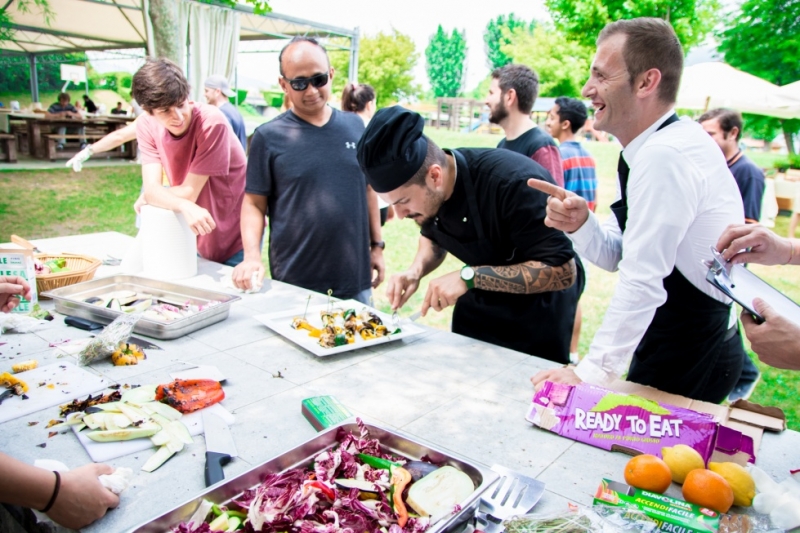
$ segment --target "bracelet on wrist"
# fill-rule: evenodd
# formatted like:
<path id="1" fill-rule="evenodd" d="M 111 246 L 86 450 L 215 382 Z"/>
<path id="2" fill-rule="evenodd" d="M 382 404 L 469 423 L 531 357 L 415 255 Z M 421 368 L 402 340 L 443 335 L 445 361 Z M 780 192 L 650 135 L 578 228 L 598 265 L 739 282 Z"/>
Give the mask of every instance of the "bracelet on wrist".
<path id="1" fill-rule="evenodd" d="M 382 241 L 373 241 L 369 244 L 371 248 L 376 248 L 385 249 L 386 243 L 385 245 L 385 241 L 381 240 Z"/>
<path id="2" fill-rule="evenodd" d="M 59 493 L 61 482 L 61 478 L 59 472 L 53 471 L 54 475 L 55 473 L 56 480 L 53 492 L 51 497 L 49 501 L 45 507 L 40 511 L 43 513 L 47 513 L 51 509 L 54 504 Z"/>

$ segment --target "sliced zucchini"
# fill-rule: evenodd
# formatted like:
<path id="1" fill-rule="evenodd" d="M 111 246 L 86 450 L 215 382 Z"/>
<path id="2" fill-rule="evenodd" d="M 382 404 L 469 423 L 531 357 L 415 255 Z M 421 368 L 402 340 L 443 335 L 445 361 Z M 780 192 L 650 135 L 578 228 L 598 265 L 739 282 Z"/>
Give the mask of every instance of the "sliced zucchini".
<path id="1" fill-rule="evenodd" d="M 138 406 L 155 401 L 156 391 L 157 385 L 145 385 L 125 391 L 121 396 L 120 401 Z"/>
<path id="2" fill-rule="evenodd" d="M 378 494 L 381 489 L 373 482 L 362 480 L 340 478 L 335 480 L 335 484 L 341 489 L 348 490 L 355 488 L 362 492 Z"/>
<path id="3" fill-rule="evenodd" d="M 166 446 L 161 446 L 144 464 L 141 469 L 147 472 L 152 472 L 164 464 L 168 459 L 174 455 L 174 452 L 170 451 Z"/>
<path id="4" fill-rule="evenodd" d="M 432 524 L 441 518 L 452 513 L 455 506 L 463 502 L 474 490 L 474 484 L 469 476 L 453 467 L 449 466 L 444 466 L 425 476 L 410 487 L 406 501 L 409 506 L 421 516 L 430 516 Z"/>
<path id="5" fill-rule="evenodd" d="M 129 440 L 140 438 L 150 437 L 162 429 L 157 424 L 143 424 L 135 428 L 131 428 L 120 430 L 97 430 L 87 433 L 87 437 L 97 442 L 111 442 Z"/>

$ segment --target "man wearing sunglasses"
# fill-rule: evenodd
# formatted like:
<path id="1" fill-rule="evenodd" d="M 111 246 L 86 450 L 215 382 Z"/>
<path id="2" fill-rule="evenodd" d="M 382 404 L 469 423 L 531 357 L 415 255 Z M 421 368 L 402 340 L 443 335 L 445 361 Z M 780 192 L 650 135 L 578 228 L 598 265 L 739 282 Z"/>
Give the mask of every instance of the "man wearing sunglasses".
<path id="1" fill-rule="evenodd" d="M 334 74 L 325 49 L 312 38 L 297 37 L 284 47 L 279 56 L 280 74 L 279 82 L 292 106 L 288 111 L 256 129 L 250 147 L 245 194 L 241 215 L 241 228 L 245 260 L 234 270 L 233 281 L 239 288 L 250 289 L 253 282 L 259 283 L 264 275 L 261 253 L 265 216 L 270 216 L 269 259 L 272 278 L 318 292 L 329 292 L 340 298 L 354 298 L 368 304 L 372 288 L 380 285 L 384 275 L 383 247 L 377 196 L 368 185 L 356 159 L 356 145 L 365 127 L 359 116 L 337 110 L 327 104 Z"/>

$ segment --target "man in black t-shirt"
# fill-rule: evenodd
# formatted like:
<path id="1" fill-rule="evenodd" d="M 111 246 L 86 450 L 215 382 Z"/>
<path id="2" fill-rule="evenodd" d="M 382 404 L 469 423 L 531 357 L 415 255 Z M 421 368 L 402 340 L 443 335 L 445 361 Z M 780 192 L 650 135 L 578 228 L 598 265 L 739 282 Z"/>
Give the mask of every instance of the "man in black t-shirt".
<path id="1" fill-rule="evenodd" d="M 254 274 L 259 282 L 264 273 L 261 251 L 265 215 L 270 216 L 269 255 L 272 278 L 322 293 L 332 290 L 333 297 L 354 298 L 369 304 L 372 288 L 380 285 L 384 272 L 383 247 L 377 197 L 367 183 L 356 159 L 356 144 L 364 129 L 363 122 L 357 115 L 338 111 L 327 105 L 333 74 L 325 49 L 311 38 L 294 38 L 280 53 L 279 60 L 282 76 L 278 81 L 292 103 L 290 110 L 256 129 L 250 147 L 241 220 L 244 261 L 234 269 L 233 280 L 237 287 L 250 289 Z"/>
<path id="2" fill-rule="evenodd" d="M 486 103 L 490 110 L 490 122 L 500 125 L 504 130 L 506 137 L 498 143 L 497 147 L 514 151 L 532 159 L 546 169 L 559 187 L 564 187 L 562 159 L 559 150 L 551 136 L 532 121 L 531 111 L 538 94 L 539 79 L 537 74 L 526 65 L 507 65 L 493 71 L 491 83 Z"/>
<path id="3" fill-rule="evenodd" d="M 393 309 L 401 307 L 418 288 L 420 280 L 440 265 L 449 251 L 466 265 L 462 268 L 431 281 L 422 306 L 423 316 L 431 308 L 438 311 L 455 304 L 452 326 L 454 332 L 519 351 L 564 363 L 569 362 L 569 347 L 579 291 L 572 245 L 566 236 L 544 225 L 547 196 L 527 187 L 527 180 L 531 178 L 553 182 L 548 173 L 538 164 L 523 156 L 505 150 L 473 149 L 442 150 L 421 133 L 425 122 L 418 114 L 397 106 L 380 110 L 373 118 L 358 144 L 358 158 L 370 184 L 401 218 L 412 218 L 422 227 L 418 254 L 408 271 L 393 275 L 388 282 L 387 293 Z"/>

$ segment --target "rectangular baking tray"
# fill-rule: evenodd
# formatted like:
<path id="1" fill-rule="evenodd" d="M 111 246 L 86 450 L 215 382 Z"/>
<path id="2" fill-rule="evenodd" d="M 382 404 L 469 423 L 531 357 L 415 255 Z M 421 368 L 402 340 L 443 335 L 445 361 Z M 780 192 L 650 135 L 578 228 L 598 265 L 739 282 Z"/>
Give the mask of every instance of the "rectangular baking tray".
<path id="1" fill-rule="evenodd" d="M 203 499 L 219 504 L 224 503 L 248 489 L 257 486 L 268 473 L 278 473 L 294 468 L 308 466 L 316 455 L 335 446 L 337 431 L 341 428 L 358 435 L 360 430 L 356 422 L 344 422 L 325 431 L 304 443 L 236 477 L 212 486 L 197 496 L 152 520 L 130 529 L 129 533 L 164 533 L 191 517 Z M 466 501 L 461 503 L 461 511 L 441 520 L 428 529 L 425 533 L 450 533 L 462 526 L 473 517 L 480 503 L 480 497 L 500 476 L 489 468 L 453 454 L 419 442 L 412 437 L 401 432 L 374 424 L 366 424 L 371 437 L 379 440 L 384 450 L 411 460 L 420 460 L 424 456 L 437 463 L 444 463 L 460 470 L 471 478 L 476 488 Z"/>
<path id="2" fill-rule="evenodd" d="M 404 321 L 398 325 L 402 332 L 364 341 L 359 335 L 355 335 L 355 343 L 332 347 L 324 347 L 319 345 L 318 338 L 309 336 L 308 331 L 301 329 L 294 329 L 291 325 L 294 318 L 305 316 L 311 325 L 318 328 L 323 327 L 319 311 L 334 309 L 354 309 L 358 314 L 363 309 L 367 309 L 377 315 L 390 331 L 394 329 L 391 316 L 355 300 L 345 300 L 309 307 L 307 310 L 303 307 L 272 313 L 256 315 L 252 317 L 280 335 L 319 357 L 329 356 L 363 348 L 368 348 L 420 334 L 425 331 L 410 321 Z"/>
<path id="3" fill-rule="evenodd" d="M 228 318 L 231 304 L 241 298 L 236 295 L 181 285 L 170 282 L 128 275 L 117 275 L 93 280 L 48 291 L 42 294 L 56 301 L 56 311 L 65 315 L 74 316 L 107 324 L 124 312 L 96 306 L 85 302 L 86 298 L 118 290 L 129 290 L 148 293 L 160 297 L 167 297 L 171 299 L 191 300 L 192 303 L 201 304 L 216 300 L 220 303 L 193 315 L 168 322 L 164 322 L 145 318 L 140 319 L 134 327 L 134 332 L 158 339 L 168 340 L 177 338 Z"/>

